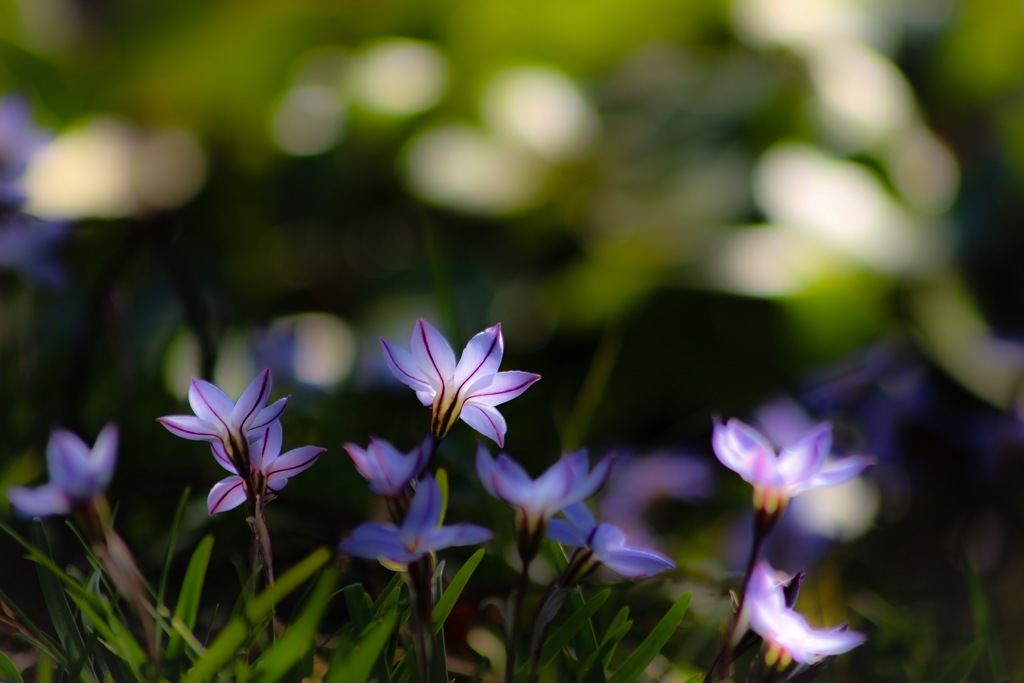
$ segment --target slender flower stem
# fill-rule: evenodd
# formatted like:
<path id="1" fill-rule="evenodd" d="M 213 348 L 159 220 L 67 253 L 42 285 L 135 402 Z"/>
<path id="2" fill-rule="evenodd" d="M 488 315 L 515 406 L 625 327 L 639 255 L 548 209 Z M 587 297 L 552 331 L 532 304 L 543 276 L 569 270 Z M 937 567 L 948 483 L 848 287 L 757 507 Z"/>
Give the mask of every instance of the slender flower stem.
<path id="1" fill-rule="evenodd" d="M 754 522 L 755 528 L 753 541 L 744 576 L 742 588 L 736 612 L 731 621 L 727 632 L 725 645 L 719 659 L 705 677 L 704 682 L 709 683 L 712 679 L 716 667 L 718 670 L 717 681 L 722 682 L 727 680 L 735 649 L 737 637 L 742 637 L 740 622 L 744 616 L 744 605 L 750 580 L 767 536 L 774 524 L 774 520 L 765 520 L 760 513 L 756 513 Z"/>
<path id="2" fill-rule="evenodd" d="M 254 546 L 253 559 L 253 572 L 258 571 L 255 562 L 259 562 L 262 566 L 266 580 L 267 586 L 272 586 L 274 582 L 273 560 L 270 536 L 265 517 L 264 508 L 264 497 L 257 493 L 250 497 L 250 504 L 251 514 L 249 522 L 253 532 L 253 542 Z"/>
<path id="3" fill-rule="evenodd" d="M 529 587 L 529 567 L 532 557 L 528 560 L 524 558 L 522 570 L 519 579 L 518 585 L 514 591 L 510 604 L 511 611 L 507 620 L 508 630 L 506 634 L 506 668 L 505 683 L 514 683 L 517 648 L 517 636 L 520 631 L 526 591 Z"/>
<path id="4" fill-rule="evenodd" d="M 429 682 L 433 639 L 433 602 L 432 579 L 434 562 L 432 556 L 428 555 L 408 565 L 407 577 L 410 591 L 410 602 L 412 606 L 414 641 L 414 647 L 417 665 L 422 683 Z"/>
<path id="5" fill-rule="evenodd" d="M 537 607 L 529 657 L 528 682 L 535 683 L 538 677 L 543 645 L 546 640 L 551 625 L 564 603 L 560 603 L 555 607 L 553 612 L 544 618 L 548 605 L 556 596 L 561 595 L 564 601 L 564 592 L 568 590 L 568 586 L 563 581 L 563 576 L 553 582 L 544 593 Z"/>

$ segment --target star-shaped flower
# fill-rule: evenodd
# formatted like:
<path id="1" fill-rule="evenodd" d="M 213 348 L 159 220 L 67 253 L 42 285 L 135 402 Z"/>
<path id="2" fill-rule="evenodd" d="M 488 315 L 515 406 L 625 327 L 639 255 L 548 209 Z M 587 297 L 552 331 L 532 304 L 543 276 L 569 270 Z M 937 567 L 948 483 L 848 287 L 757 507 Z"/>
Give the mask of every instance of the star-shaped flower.
<path id="1" fill-rule="evenodd" d="M 534 481 L 522 467 L 508 456 L 502 453 L 495 461 L 483 445 L 478 448 L 476 462 L 478 476 L 488 493 L 514 507 L 522 514 L 524 526 L 531 529 L 546 525 L 547 521 L 567 507 L 593 495 L 607 480 L 613 459 L 607 456 L 590 471 L 586 451 L 582 450 L 561 456 L 559 460 Z"/>
<path id="2" fill-rule="evenodd" d="M 761 513 L 771 516 L 780 515 L 790 499 L 808 490 L 836 485 L 854 477 L 875 461 L 868 456 L 851 456 L 835 461 L 826 461 L 831 447 L 831 426 L 827 423 L 820 424 L 807 433 L 797 444 L 776 455 L 774 448 L 761 433 L 737 419 L 731 419 L 724 425 L 716 421 L 713 438 L 713 448 L 718 459 L 725 465 L 736 472 L 754 487 L 754 506 Z"/>
<path id="3" fill-rule="evenodd" d="M 502 446 L 507 427 L 504 419 L 495 407 L 520 395 L 541 376 L 536 374 L 518 371 L 497 372 L 504 351 L 500 324 L 488 328 L 474 336 L 466 346 L 458 363 L 448 341 L 429 323 L 421 319 L 416 322 L 411 342 L 411 352 L 394 346 L 381 338 L 387 364 L 396 378 L 413 389 L 423 405 L 432 407 L 431 433 L 438 439 L 443 439 L 457 419 L 462 419 L 474 429 Z"/>
<path id="4" fill-rule="evenodd" d="M 645 578 L 675 567 L 675 563 L 660 553 L 650 550 L 627 545 L 625 534 L 616 526 L 604 523 L 598 524 L 587 506 L 581 502 L 566 507 L 562 512 L 569 522 L 558 519 L 551 520 L 547 529 L 548 537 L 562 544 L 581 548 L 590 555 L 584 561 L 585 565 L 579 574 L 584 575 L 592 569 L 595 563 L 603 565 L 628 578 L 635 579 Z"/>
<path id="5" fill-rule="evenodd" d="M 427 476 L 420 482 L 401 527 L 390 523 L 366 523 L 356 528 L 347 540 L 340 544 L 339 550 L 361 557 L 380 560 L 395 565 L 407 565 L 430 553 L 449 547 L 478 544 L 489 540 L 492 536 L 491 531 L 479 525 L 464 523 L 446 526 L 440 526 L 442 511 L 442 494 L 440 488 L 432 476 Z"/>
<path id="6" fill-rule="evenodd" d="M 371 437 L 369 445 L 366 450 L 353 443 L 344 444 L 344 447 L 361 475 L 370 483 L 371 490 L 380 495 L 391 497 L 404 495 L 411 482 L 423 469 L 430 455 L 429 442 L 432 437 L 408 454 L 402 454 L 388 441 Z"/>
<path id="7" fill-rule="evenodd" d="M 748 611 L 750 628 L 763 638 L 767 649 L 765 661 L 770 665 L 784 670 L 792 660 L 804 664 L 813 663 L 825 657 L 845 653 L 864 643 L 867 637 L 860 633 L 847 630 L 845 626 L 833 629 L 817 629 L 810 627 L 804 617 L 788 606 L 784 591 L 785 582 L 778 579 L 773 569 L 766 562 L 759 562 L 752 572 L 744 601 L 744 611 Z"/>
<path id="8" fill-rule="evenodd" d="M 57 429 L 52 432 L 46 451 L 47 468 L 50 476 L 50 482 L 36 488 L 12 487 L 6 494 L 17 511 L 26 516 L 66 515 L 88 504 L 95 498 L 102 495 L 112 478 L 118 443 L 118 433 L 115 425 L 109 423 L 99 434 L 92 449 L 77 435 L 63 429 Z"/>
<path id="9" fill-rule="evenodd" d="M 188 400 L 196 416 L 174 415 L 158 418 L 159 422 L 172 433 L 185 439 L 203 441 L 221 445 L 226 456 L 233 464 L 236 472 L 249 470 L 249 444 L 252 439 L 260 436 L 265 428 L 281 416 L 289 397 L 283 398 L 264 408 L 269 397 L 272 383 L 270 369 L 264 369 L 249 385 L 236 403 L 223 390 L 211 383 L 193 377 L 188 394 Z"/>
<path id="10" fill-rule="evenodd" d="M 289 478 L 312 466 L 325 449 L 317 446 L 300 447 L 281 454 L 282 440 L 282 430 L 279 420 L 270 423 L 250 445 L 250 471 L 248 479 L 243 479 L 220 441 L 211 444 L 216 461 L 233 474 L 214 485 L 208 497 L 208 508 L 211 515 L 235 508 L 252 495 L 258 495 L 262 497 L 279 492 L 287 483 Z"/>

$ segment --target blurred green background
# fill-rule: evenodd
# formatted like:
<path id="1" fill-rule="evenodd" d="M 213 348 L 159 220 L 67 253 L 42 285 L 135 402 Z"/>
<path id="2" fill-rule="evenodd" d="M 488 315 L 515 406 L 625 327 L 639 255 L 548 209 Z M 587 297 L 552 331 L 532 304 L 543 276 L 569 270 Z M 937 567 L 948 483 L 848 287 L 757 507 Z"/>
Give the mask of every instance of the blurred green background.
<path id="1" fill-rule="evenodd" d="M 279 564 L 341 536 L 379 508 L 340 447 L 377 434 L 408 451 L 423 437 L 429 413 L 386 371 L 377 338 L 405 345 L 418 316 L 446 331 L 457 350 L 480 328 L 503 323 L 507 368 L 540 372 L 544 379 L 506 407 L 508 452 L 538 472 L 567 447 L 623 453 L 625 487 L 608 491 L 602 512 L 621 515 L 681 563 L 673 577 L 627 595 L 641 616 L 681 590 L 695 590 L 694 610 L 658 664 L 667 682 L 709 665 L 743 558 L 749 490 L 710 454 L 711 417 L 736 415 L 760 425 L 781 443 L 815 419 L 835 421 L 837 452 L 874 452 L 880 464 L 853 486 L 795 507 L 771 557 L 779 568 L 810 573 L 800 606 L 817 625 L 849 621 L 871 640 L 835 664 L 832 681 L 932 681 L 953 657 L 979 639 L 987 646 L 969 680 L 990 683 L 1024 677 L 1024 566 L 1020 404 L 1024 370 L 1024 77 L 1024 5 L 1015 0 L 547 0 L 350 1 L 332 0 L 0 0 L 0 93 L 21 94 L 54 138 L 34 159 L 25 179 L 31 214 L 72 223 L 64 239 L 39 246 L 32 260 L 0 259 L 0 484 L 39 481 L 49 429 L 61 424 L 91 440 L 109 419 L 122 426 L 122 447 L 111 498 L 118 503 L 118 525 L 146 567 L 159 567 L 171 514 L 187 486 L 186 541 L 214 532 L 226 587 L 238 586 L 232 560 L 243 564 L 249 537 L 240 510 L 208 518 L 204 494 L 222 474 L 204 446 L 175 440 L 154 419 L 188 411 L 184 398 L 190 376 L 207 376 L 236 396 L 260 367 L 273 368 L 276 396 L 293 395 L 283 420 L 286 449 L 313 442 L 329 449 L 310 473 L 296 478 L 268 511 Z M 470 466 L 475 434 L 460 424 L 438 454 L 457 491 L 450 517 L 489 521 L 500 533 L 489 560 L 494 581 L 474 598 L 505 594 L 513 576 L 500 555 L 510 542 L 509 514 L 480 491 Z M 7 541 L 0 564 L 3 591 L 32 600 L 34 578 Z M 379 582 L 377 569 L 353 562 L 350 576 Z M 465 617 L 470 633 L 495 620 L 483 611 Z"/>

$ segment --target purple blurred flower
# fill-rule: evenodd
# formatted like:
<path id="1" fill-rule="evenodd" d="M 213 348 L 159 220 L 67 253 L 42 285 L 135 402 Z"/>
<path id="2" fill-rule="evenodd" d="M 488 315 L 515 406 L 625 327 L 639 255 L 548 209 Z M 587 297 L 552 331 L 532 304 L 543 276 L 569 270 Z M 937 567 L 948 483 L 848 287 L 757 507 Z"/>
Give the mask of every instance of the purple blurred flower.
<path id="1" fill-rule="evenodd" d="M 408 454 L 402 454 L 388 441 L 371 437 L 369 445 L 366 450 L 353 443 L 344 444 L 344 447 L 361 475 L 368 481 L 373 492 L 383 496 L 394 497 L 403 495 L 414 478 L 418 476 L 425 466 L 430 455 L 429 443 L 432 437 Z"/>
<path id="2" fill-rule="evenodd" d="M 520 395 L 533 383 L 539 379 L 539 375 L 518 371 L 497 372 L 503 353 L 503 341 L 499 324 L 481 331 L 468 342 L 457 364 L 452 348 L 444 337 L 426 321 L 418 319 L 412 336 L 411 352 L 393 346 L 381 338 L 387 364 L 396 378 L 413 389 L 423 405 L 432 407 L 431 432 L 437 439 L 443 439 L 457 419 L 461 418 L 474 429 L 502 446 L 507 427 L 504 419 L 495 407 Z"/>
<path id="3" fill-rule="evenodd" d="M 88 504 L 95 498 L 102 495 L 112 478 L 118 443 L 118 432 L 115 425 L 109 424 L 100 432 L 92 449 L 80 438 L 68 430 L 57 429 L 52 432 L 46 451 L 47 468 L 50 476 L 50 482 L 36 488 L 13 487 L 7 491 L 8 499 L 21 514 L 28 516 L 64 515 Z"/>
<path id="4" fill-rule="evenodd" d="M 63 278 L 62 269 L 56 260 L 55 253 L 57 247 L 69 233 L 68 224 L 61 222 L 44 221 L 19 213 L 0 219 L 0 269 L 17 270 L 28 280 L 47 285 L 59 285 Z M 0 206 L 4 198 L 0 197 Z"/>
<path id="5" fill-rule="evenodd" d="M 737 419 L 731 419 L 724 425 L 716 421 L 713 438 L 713 448 L 719 460 L 754 486 L 754 509 L 771 516 L 779 515 L 791 498 L 805 491 L 839 484 L 856 476 L 873 462 L 872 458 L 864 456 L 852 456 L 833 462 L 825 462 L 831 446 L 831 426 L 827 423 L 820 424 L 807 433 L 798 443 L 776 455 L 774 448 L 761 433 Z"/>
<path id="6" fill-rule="evenodd" d="M 30 116 L 29 106 L 24 99 L 14 96 L 0 98 L 0 213 L 4 213 L 3 209 L 17 209 L 24 203 L 24 196 L 20 187 L 20 180 L 26 169 L 31 156 L 49 140 L 49 135 L 34 126 Z"/>
<path id="7" fill-rule="evenodd" d="M 752 572 L 744 601 L 744 611 L 748 613 L 750 628 L 764 639 L 767 649 L 765 662 L 782 670 L 792 661 L 805 664 L 814 662 L 828 656 L 841 654 L 849 651 L 866 641 L 866 636 L 860 633 L 847 630 L 845 626 L 833 629 L 813 629 L 802 616 L 786 605 L 785 586 L 789 581 L 780 581 L 771 567 L 766 562 L 759 562 Z"/>
<path id="8" fill-rule="evenodd" d="M 440 488 L 432 476 L 427 476 L 420 482 L 401 527 L 390 523 L 366 523 L 356 528 L 347 540 L 340 544 L 339 550 L 361 557 L 381 560 L 394 565 L 407 565 L 430 553 L 449 547 L 483 543 L 492 537 L 491 531 L 479 525 L 464 523 L 446 526 L 440 526 L 442 511 L 442 494 Z"/>
<path id="9" fill-rule="evenodd" d="M 586 564 L 599 563 L 628 578 L 634 579 L 645 578 L 675 567 L 675 563 L 660 553 L 650 550 L 627 545 L 625 534 L 617 527 L 606 523 L 598 524 L 585 504 L 581 502 L 566 507 L 563 512 L 568 522 L 558 519 L 551 520 L 547 530 L 548 537 L 564 545 L 575 546 L 585 550 L 591 556 L 585 560 Z M 589 565 L 582 573 L 589 571 Z"/>
<path id="10" fill-rule="evenodd" d="M 214 485 L 208 497 L 208 508 L 211 515 L 234 508 L 246 501 L 251 494 L 265 497 L 267 493 L 276 494 L 287 484 L 289 478 L 310 467 L 326 449 L 315 446 L 304 446 L 281 454 L 282 440 L 282 430 L 279 420 L 269 424 L 257 438 L 250 443 L 250 470 L 248 480 L 244 479 L 228 455 L 223 444 L 218 441 L 212 444 L 213 453 L 218 463 L 233 474 Z"/>
<path id="11" fill-rule="evenodd" d="M 279 418 L 290 397 L 285 397 L 266 407 L 272 385 L 270 370 L 265 368 L 249 385 L 235 404 L 220 388 L 204 380 L 193 378 L 187 398 L 196 416 L 174 415 L 161 417 L 157 420 L 172 433 L 185 439 L 211 442 L 222 446 L 224 455 L 233 466 L 235 472 L 250 470 L 250 441 L 258 440 L 266 427 Z"/>
<path id="12" fill-rule="evenodd" d="M 495 462 L 482 444 L 478 449 L 476 463 L 478 475 L 488 493 L 514 507 L 523 517 L 523 526 L 532 530 L 544 525 L 555 515 L 570 505 L 581 501 L 593 495 L 607 480 L 614 459 L 606 456 L 590 471 L 586 450 L 564 455 L 542 475 L 535 480 L 531 479 L 524 469 L 507 455 L 501 453 Z"/>

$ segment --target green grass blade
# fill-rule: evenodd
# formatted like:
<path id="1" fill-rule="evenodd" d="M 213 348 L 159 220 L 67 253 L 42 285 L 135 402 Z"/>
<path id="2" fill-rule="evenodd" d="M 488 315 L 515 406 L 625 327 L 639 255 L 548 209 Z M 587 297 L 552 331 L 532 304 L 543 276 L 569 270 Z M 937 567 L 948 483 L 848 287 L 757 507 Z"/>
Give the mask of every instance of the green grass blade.
<path id="1" fill-rule="evenodd" d="M 391 610 L 387 615 L 374 621 L 358 638 L 350 647 L 340 647 L 333 658 L 324 683 L 367 683 L 375 665 L 383 652 L 397 624 L 398 615 L 396 610 Z"/>
<path id="2" fill-rule="evenodd" d="M 93 629 L 106 641 L 108 649 L 127 665 L 137 680 L 143 681 L 142 670 L 146 657 L 144 652 L 125 625 L 113 615 L 109 608 L 98 611 L 94 609 L 94 605 L 75 594 L 69 594 L 70 599 L 76 604 Z"/>
<path id="3" fill-rule="evenodd" d="M 0 652 L 0 683 L 23 683 L 23 680 L 17 668 L 11 660 L 2 652 Z"/>
<path id="4" fill-rule="evenodd" d="M 38 571 L 39 580 L 45 603 L 55 631 L 66 656 L 63 662 L 73 676 L 78 674 L 84 664 L 85 645 L 83 636 L 68 603 L 63 584 L 71 579 L 53 563 L 42 523 L 36 520 L 31 529 L 34 546 L 29 551 L 40 564 Z M 15 539 L 25 545 L 23 540 L 14 535 Z"/>
<path id="5" fill-rule="evenodd" d="M 244 616 L 237 616 L 230 621 L 182 680 L 182 683 L 204 683 L 214 679 L 217 672 L 232 660 L 234 655 L 247 639 L 252 625 L 258 624 L 268 617 L 276 604 L 288 594 L 299 587 L 321 568 L 331 558 L 331 552 L 326 548 L 320 548 L 283 574 L 274 585 L 267 588 L 243 608 Z"/>
<path id="6" fill-rule="evenodd" d="M 440 632 L 444 623 L 482 559 L 484 555 L 484 549 L 479 549 L 471 556 L 455 575 L 433 609 L 434 633 Z"/>
<path id="7" fill-rule="evenodd" d="M 674 632 L 685 615 L 690 603 L 690 594 L 687 593 L 680 597 L 642 643 L 637 647 L 618 670 L 609 678 L 609 683 L 631 683 L 637 679 L 659 652 Z"/>
<path id="8" fill-rule="evenodd" d="M 590 625 L 590 620 L 597 611 L 607 600 L 611 594 L 611 589 L 604 589 L 587 601 L 578 609 L 573 609 L 569 616 L 547 639 L 543 646 L 541 653 L 541 667 L 546 666 L 558 653 L 562 651 L 577 634 L 586 626 Z"/>
<path id="9" fill-rule="evenodd" d="M 703 678 L 703 674 L 698 673 L 685 680 L 683 683 L 700 683 Z"/>
<path id="10" fill-rule="evenodd" d="M 186 487 L 180 499 L 170 527 L 167 550 L 165 556 L 164 564 L 156 596 L 158 606 L 163 604 L 166 596 L 166 590 L 170 569 L 180 530 L 181 521 L 190 491 L 190 487 Z"/>
<path id="11" fill-rule="evenodd" d="M 976 641 L 956 655 L 942 674 L 935 681 L 935 683 L 961 683 L 974 668 L 979 658 L 985 647 L 984 641 Z"/>
<path id="12" fill-rule="evenodd" d="M 213 546 L 213 536 L 206 536 L 198 545 L 189 562 L 178 598 L 173 618 L 175 623 L 190 631 L 194 629 L 198 613 L 202 590 Z M 180 655 L 185 642 L 176 626 L 167 649 L 167 659 L 173 659 Z"/>
<path id="13" fill-rule="evenodd" d="M 608 667 L 618 644 L 631 628 L 633 622 L 629 618 L 629 608 L 624 606 L 619 611 L 606 631 L 601 644 L 603 648 L 606 643 L 612 643 L 611 649 L 607 653 L 603 661 L 603 666 Z"/>
<path id="14" fill-rule="evenodd" d="M 314 646 L 318 627 L 323 616 L 330 603 L 331 594 L 338 580 L 338 570 L 329 567 L 319 578 L 301 614 L 293 621 L 273 646 L 268 649 L 260 659 L 256 667 L 257 679 L 260 683 L 274 683 L 279 680 L 303 658 L 306 653 Z"/>

